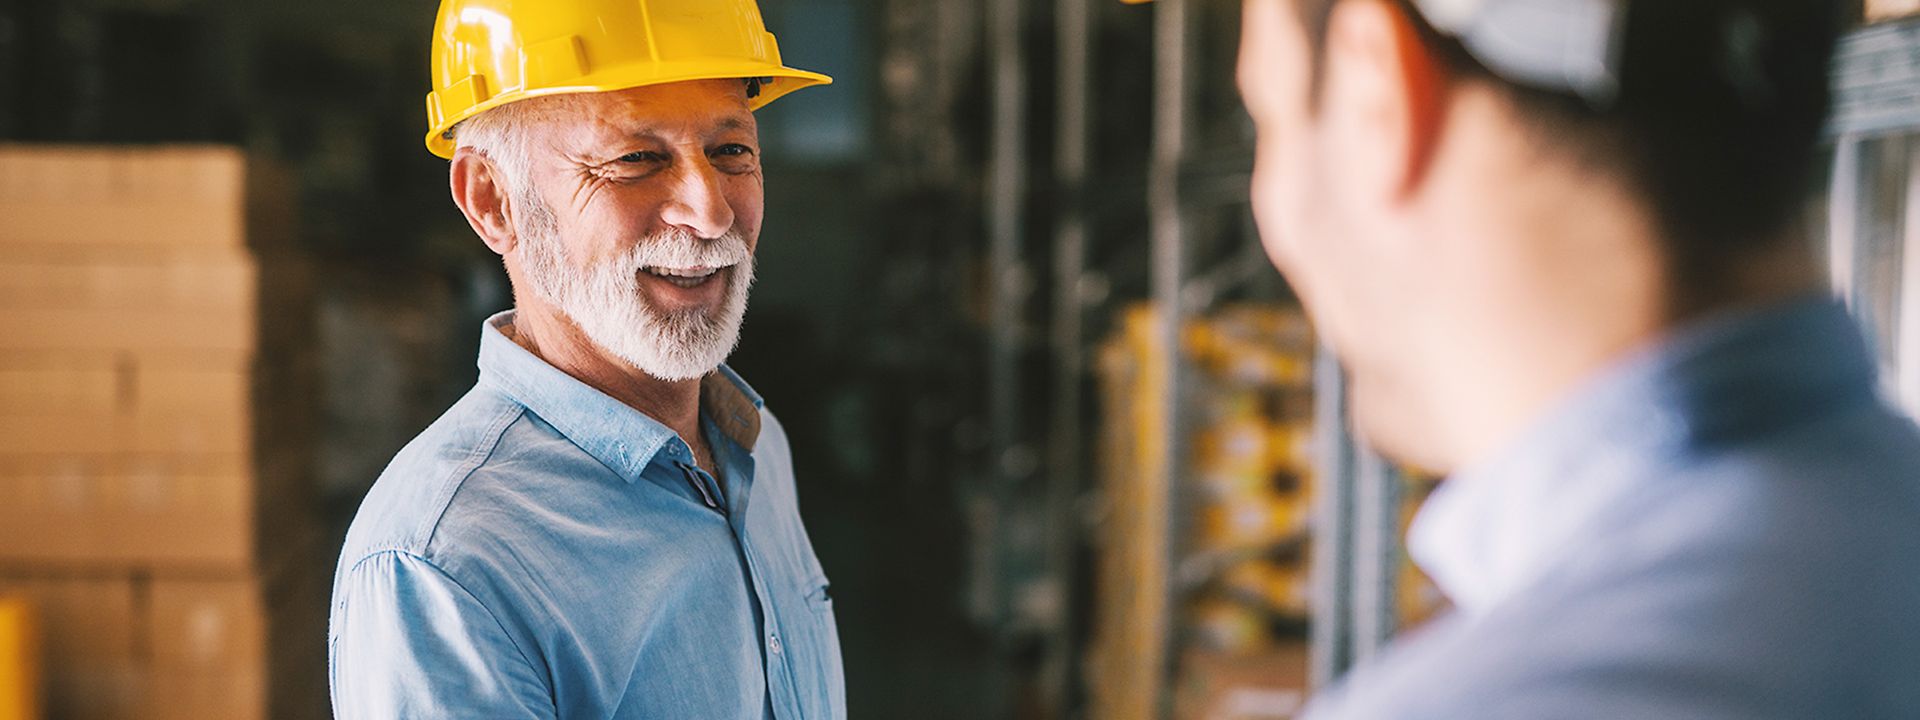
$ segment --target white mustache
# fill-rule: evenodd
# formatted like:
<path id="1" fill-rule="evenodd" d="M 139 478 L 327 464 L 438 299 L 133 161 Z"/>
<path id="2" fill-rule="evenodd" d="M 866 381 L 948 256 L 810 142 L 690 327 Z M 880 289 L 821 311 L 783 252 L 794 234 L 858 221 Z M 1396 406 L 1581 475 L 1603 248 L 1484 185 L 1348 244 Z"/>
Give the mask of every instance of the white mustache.
<path id="1" fill-rule="evenodd" d="M 718 238 L 704 239 L 684 230 L 671 230 L 657 235 L 631 248 L 620 262 L 634 272 L 647 268 L 722 268 L 741 264 L 749 260 L 751 253 L 745 238 L 737 231 L 731 229 Z"/>

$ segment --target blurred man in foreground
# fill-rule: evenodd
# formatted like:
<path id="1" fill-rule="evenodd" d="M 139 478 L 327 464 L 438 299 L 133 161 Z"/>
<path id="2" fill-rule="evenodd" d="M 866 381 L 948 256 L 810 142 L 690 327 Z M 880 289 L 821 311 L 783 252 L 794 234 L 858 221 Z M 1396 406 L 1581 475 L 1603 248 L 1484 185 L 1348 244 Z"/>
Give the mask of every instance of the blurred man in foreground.
<path id="1" fill-rule="evenodd" d="M 1810 0 L 1246 0 L 1239 84 L 1260 136 L 1252 196 L 1265 244 L 1350 372 L 1356 417 L 1367 439 L 1390 456 L 1452 475 L 1420 512 L 1409 537 L 1412 556 L 1456 603 L 1458 610 L 1396 643 L 1312 704 L 1311 718 L 1915 718 L 1920 706 L 1920 440 L 1912 424 L 1878 399 L 1874 364 L 1853 320 L 1822 288 L 1801 219 L 1829 99 L 1828 62 L 1839 31 L 1839 2 Z"/>
<path id="2" fill-rule="evenodd" d="M 799 518 L 787 438 L 750 388 L 722 364 L 737 341 L 763 218 L 762 176 L 754 110 L 782 94 L 828 78 L 784 66 L 752 0 L 547 0 L 444 0 L 434 42 L 434 93 L 428 98 L 430 151 L 449 160 L 452 197 L 484 244 L 504 258 L 516 309 L 492 317 L 482 330 L 479 385 L 399 454 L 368 495 L 348 536 L 336 574 L 330 636 L 334 708 L 344 718 L 844 719 L 841 659 L 827 583 Z"/>

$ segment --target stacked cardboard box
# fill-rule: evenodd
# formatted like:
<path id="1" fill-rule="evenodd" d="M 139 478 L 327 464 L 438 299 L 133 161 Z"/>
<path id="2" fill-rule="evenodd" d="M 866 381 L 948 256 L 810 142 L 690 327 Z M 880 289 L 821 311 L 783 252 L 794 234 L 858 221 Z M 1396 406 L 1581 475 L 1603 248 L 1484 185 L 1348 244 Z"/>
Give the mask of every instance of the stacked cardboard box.
<path id="1" fill-rule="evenodd" d="M 311 715 L 300 707 L 323 708 L 325 582 L 317 580 L 317 536 L 305 439 L 310 373 L 303 339 L 310 330 L 306 273 L 290 252 L 287 183 L 237 150 L 222 147 L 118 148 L 0 146 L 0 590 L 31 599 L 43 617 L 47 709 L 50 718 L 262 718 Z"/>
<path id="2" fill-rule="evenodd" d="M 1297 641 L 1307 615 L 1306 529 L 1311 499 L 1311 372 L 1314 348 L 1307 322 L 1298 312 L 1272 307 L 1244 306 L 1225 309 L 1187 328 L 1185 344 L 1195 364 L 1191 467 L 1202 492 L 1191 494 L 1196 523 L 1186 564 L 1197 587 L 1184 616 L 1198 649 L 1250 657 L 1269 652 Z"/>
<path id="3" fill-rule="evenodd" d="M 1183 656 L 1180 663 L 1184 671 L 1176 692 L 1176 720 L 1288 720 L 1297 716 L 1304 708 L 1308 695 L 1308 649 L 1304 641 L 1282 645 L 1254 656 L 1198 651 Z"/>

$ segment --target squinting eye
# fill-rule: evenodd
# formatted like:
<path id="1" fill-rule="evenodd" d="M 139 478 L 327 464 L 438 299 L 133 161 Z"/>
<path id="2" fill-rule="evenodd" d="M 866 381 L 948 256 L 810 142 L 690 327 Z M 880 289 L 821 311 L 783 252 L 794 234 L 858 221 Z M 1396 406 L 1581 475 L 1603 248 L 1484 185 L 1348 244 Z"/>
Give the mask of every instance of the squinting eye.
<path id="1" fill-rule="evenodd" d="M 657 153 L 649 151 L 638 151 L 619 157 L 617 162 L 630 163 L 657 162 L 663 158 Z"/>
<path id="2" fill-rule="evenodd" d="M 729 144 L 717 148 L 714 152 L 715 155 L 724 156 L 737 156 L 750 155 L 753 151 L 749 148 L 740 144 Z"/>

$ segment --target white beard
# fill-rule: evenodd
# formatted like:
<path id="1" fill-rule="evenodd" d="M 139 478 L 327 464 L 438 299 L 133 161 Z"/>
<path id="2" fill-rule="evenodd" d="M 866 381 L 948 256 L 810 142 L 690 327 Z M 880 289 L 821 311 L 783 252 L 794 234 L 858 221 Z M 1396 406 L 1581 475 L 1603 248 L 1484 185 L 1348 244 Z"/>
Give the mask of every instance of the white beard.
<path id="1" fill-rule="evenodd" d="M 736 348 L 754 272 L 754 260 L 745 239 L 732 229 L 718 239 L 704 240 L 682 230 L 673 230 L 645 240 L 620 256 L 585 269 L 570 260 L 552 213 L 537 197 L 514 198 L 524 222 L 516 223 L 522 245 L 521 267 L 534 292 L 572 319 L 593 343 L 652 377 L 671 382 L 700 378 L 716 369 Z M 688 267 L 728 268 L 726 295 L 717 307 L 668 313 L 650 306 L 639 288 L 642 267 Z"/>

